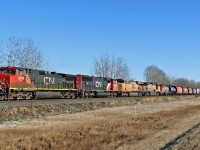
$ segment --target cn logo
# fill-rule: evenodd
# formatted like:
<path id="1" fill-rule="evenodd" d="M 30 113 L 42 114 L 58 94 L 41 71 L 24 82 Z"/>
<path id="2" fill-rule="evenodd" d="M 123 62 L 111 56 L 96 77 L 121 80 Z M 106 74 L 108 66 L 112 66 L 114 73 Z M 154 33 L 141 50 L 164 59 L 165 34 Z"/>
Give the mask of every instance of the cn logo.
<path id="1" fill-rule="evenodd" d="M 55 84 L 55 78 L 48 77 L 44 77 L 44 84 Z"/>
<path id="2" fill-rule="evenodd" d="M 98 81 L 96 81 L 95 85 L 96 83 L 96 87 L 102 87 L 102 83 Z"/>

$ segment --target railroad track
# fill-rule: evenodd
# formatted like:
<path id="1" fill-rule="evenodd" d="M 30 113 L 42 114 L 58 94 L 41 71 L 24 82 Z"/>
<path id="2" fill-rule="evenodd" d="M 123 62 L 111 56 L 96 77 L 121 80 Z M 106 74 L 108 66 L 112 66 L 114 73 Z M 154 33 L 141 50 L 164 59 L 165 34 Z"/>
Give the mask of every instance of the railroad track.
<path id="1" fill-rule="evenodd" d="M 104 98 L 94 98 L 76 99 L 63 99 L 59 98 L 55 99 L 56 98 L 51 99 L 37 98 L 37 100 L 16 100 L 0 101 L 0 109 L 3 109 L 11 107 L 32 107 L 46 105 L 53 105 L 66 104 L 83 103 L 101 102 L 117 101 L 128 100 L 134 99 L 135 101 L 140 102 L 145 98 L 147 98 L 148 97 L 142 97 L 135 96 L 131 97 L 122 97 Z M 178 100 L 184 96 L 180 96 L 176 95 L 177 96 L 163 96 L 166 97 L 173 97 L 177 100 Z M 162 96 L 152 96 L 148 98 L 156 98 L 160 97 Z M 191 95 L 191 97 L 194 97 L 194 95 Z"/>
<path id="2" fill-rule="evenodd" d="M 84 103 L 101 102 L 118 101 L 125 100 L 129 100 L 134 98 L 133 97 L 129 97 L 121 98 L 123 97 L 118 97 L 116 98 L 96 98 L 78 99 L 47 99 L 29 100 L 24 100 L 6 101 L 1 101 L 0 104 L 0 109 L 2 109 L 12 107 L 32 107 L 46 105 L 52 105 L 67 104 Z M 141 100 L 140 96 L 133 99 L 139 102 Z"/>

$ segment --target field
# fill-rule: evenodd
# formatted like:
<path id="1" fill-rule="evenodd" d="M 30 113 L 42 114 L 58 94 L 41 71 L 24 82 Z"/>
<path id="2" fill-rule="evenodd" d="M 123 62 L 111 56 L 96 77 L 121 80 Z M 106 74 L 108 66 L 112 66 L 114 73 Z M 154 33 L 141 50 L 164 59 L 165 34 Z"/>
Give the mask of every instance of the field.
<path id="1" fill-rule="evenodd" d="M 127 106 L 107 108 L 102 108 L 95 110 L 70 114 L 51 115 L 37 119 L 26 120 L 19 122 L 8 122 L 0 127 L 0 145 L 1 149 L 22 149 L 26 150 L 33 149 L 53 149 L 51 150 L 64 149 L 80 150 L 97 149 L 115 149 L 119 150 L 130 149 L 160 149 L 177 137 L 200 122 L 200 98 L 194 98 L 190 100 L 170 101 L 169 102 L 136 104 L 132 106 Z M 190 135 L 191 139 L 184 139 L 179 143 L 173 146 L 172 148 L 177 149 L 200 148 L 198 141 L 199 134 L 193 134 Z M 195 133 L 199 133 L 196 130 Z M 184 143 L 184 148 L 182 143 Z"/>

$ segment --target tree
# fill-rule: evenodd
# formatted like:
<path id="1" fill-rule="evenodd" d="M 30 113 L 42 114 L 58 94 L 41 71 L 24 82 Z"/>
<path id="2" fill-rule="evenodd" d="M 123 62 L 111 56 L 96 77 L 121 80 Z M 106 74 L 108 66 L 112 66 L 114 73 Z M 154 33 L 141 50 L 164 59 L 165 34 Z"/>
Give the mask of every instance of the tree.
<path id="1" fill-rule="evenodd" d="M 130 75 L 129 73 L 129 69 L 127 64 L 124 58 L 120 57 L 111 56 L 113 57 L 111 57 L 106 54 L 101 56 L 100 55 L 99 59 L 95 59 L 92 66 L 92 74 L 96 76 L 105 77 L 116 79 L 121 79 L 128 80 Z"/>
<path id="2" fill-rule="evenodd" d="M 5 61 L 5 54 L 2 48 L 0 46 L 0 66 L 2 66 L 2 65 Z"/>
<path id="3" fill-rule="evenodd" d="M 0 48 L 0 67 L 4 61 L 5 57 L 4 53 Z"/>
<path id="4" fill-rule="evenodd" d="M 173 81 L 173 85 L 178 86 L 188 87 L 188 79 L 184 78 L 178 78 Z"/>
<path id="5" fill-rule="evenodd" d="M 35 45 L 32 39 L 29 38 L 25 39 L 18 38 L 14 37 L 10 37 L 7 43 L 7 48 L 6 53 L 7 51 L 6 58 L 6 64 L 9 66 L 16 66 L 25 68 L 36 69 L 41 69 L 44 67 L 45 63 L 44 59 L 42 57 L 41 53 Z"/>
<path id="6" fill-rule="evenodd" d="M 197 88 L 200 88 L 200 82 L 197 82 Z"/>
<path id="7" fill-rule="evenodd" d="M 6 64 L 9 66 L 19 66 L 20 58 L 22 51 L 21 52 L 21 47 L 22 41 L 21 43 L 20 39 L 17 39 L 14 37 L 10 38 L 9 37 L 7 44 L 7 48 L 6 53 L 7 51 L 6 58 Z"/>
<path id="8" fill-rule="evenodd" d="M 94 60 L 93 67 L 93 72 L 96 76 L 103 77 L 109 77 L 109 70 L 111 65 L 110 62 L 110 57 L 108 55 L 105 55 L 101 56 L 99 57 L 101 58 Z"/>
<path id="9" fill-rule="evenodd" d="M 149 66 L 145 69 L 144 74 L 144 78 L 146 82 L 153 82 L 166 84 L 170 84 L 170 82 L 168 78 L 168 77 L 165 72 L 158 68 L 157 66 L 152 65 L 150 66 Z"/>
<path id="10" fill-rule="evenodd" d="M 193 80 L 188 80 L 188 87 L 197 88 L 197 82 L 196 82 Z"/>
<path id="11" fill-rule="evenodd" d="M 111 65 L 109 70 L 110 74 L 109 77 L 116 79 L 121 79 L 128 80 L 130 75 L 129 74 L 129 69 L 126 62 L 124 58 L 120 57 L 118 57 L 112 56 L 111 60 L 109 61 L 111 62 L 110 65 Z"/>

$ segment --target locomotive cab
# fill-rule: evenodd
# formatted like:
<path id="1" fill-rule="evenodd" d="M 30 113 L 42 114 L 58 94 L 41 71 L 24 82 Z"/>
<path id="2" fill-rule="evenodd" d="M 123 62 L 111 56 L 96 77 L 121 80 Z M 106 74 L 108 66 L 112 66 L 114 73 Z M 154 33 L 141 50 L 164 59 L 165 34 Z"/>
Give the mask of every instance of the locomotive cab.
<path id="1" fill-rule="evenodd" d="M 24 69 L 19 69 L 15 67 L 4 67 L 0 68 L 0 94 L 6 96 L 2 99 L 10 98 L 17 99 L 21 99 L 21 98 L 25 99 L 28 97 L 32 97 L 34 90 L 35 92 L 34 86 L 31 82 L 31 81 L 29 77 L 26 73 Z"/>
<path id="2" fill-rule="evenodd" d="M 25 74 L 24 70 L 20 70 L 15 67 L 5 67 L 3 73 L 5 78 L 7 78 L 6 81 L 9 87 L 19 87 L 19 85 L 27 83 L 26 82 L 25 78 Z"/>

